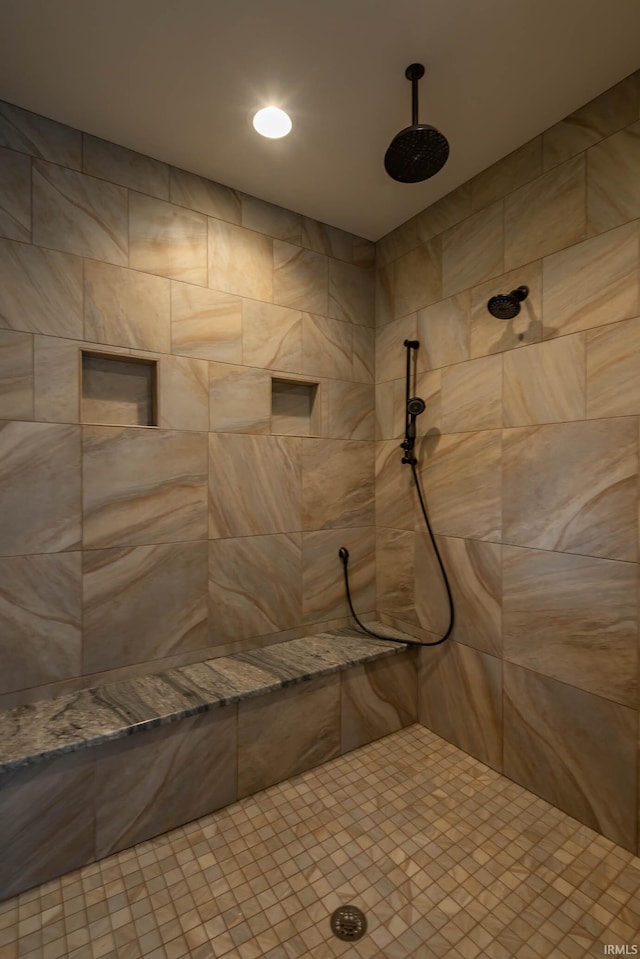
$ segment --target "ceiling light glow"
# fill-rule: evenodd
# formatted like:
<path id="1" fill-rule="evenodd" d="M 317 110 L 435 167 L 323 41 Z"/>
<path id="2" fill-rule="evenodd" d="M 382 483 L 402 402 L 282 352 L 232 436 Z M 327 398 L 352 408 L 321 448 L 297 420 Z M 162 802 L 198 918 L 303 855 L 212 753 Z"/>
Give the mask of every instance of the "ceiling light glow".
<path id="1" fill-rule="evenodd" d="M 284 137 L 289 133 L 292 127 L 292 123 L 289 115 L 284 111 L 274 106 L 270 106 L 257 111 L 253 118 L 253 125 L 256 131 L 267 138 L 275 139 Z"/>

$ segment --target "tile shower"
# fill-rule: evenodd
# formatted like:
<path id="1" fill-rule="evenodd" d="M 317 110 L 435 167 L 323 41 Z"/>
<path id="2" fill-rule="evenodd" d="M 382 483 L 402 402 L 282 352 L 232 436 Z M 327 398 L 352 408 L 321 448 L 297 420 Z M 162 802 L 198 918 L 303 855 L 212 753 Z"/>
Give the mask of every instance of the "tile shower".
<path id="1" fill-rule="evenodd" d="M 352 555 L 355 608 L 428 640 L 446 626 L 444 597 L 398 446 L 403 424 L 404 337 L 420 339 L 417 393 L 427 400 L 416 451 L 432 519 L 453 584 L 459 621 L 451 644 L 421 653 L 419 720 L 430 729 L 631 851 L 637 850 L 638 417 L 640 413 L 639 284 L 640 76 L 634 75 L 374 244 L 13 107 L 0 105 L 0 497 L 3 664 L 0 706 L 9 707 L 75 689 L 271 643 L 347 622 L 336 549 L 345 544 Z M 155 429 L 130 420 L 107 426 L 88 405 L 82 355 L 153 364 L 158 378 Z M 486 299 L 523 283 L 532 291 L 518 319 L 504 324 L 487 314 Z M 127 392 L 127 414 L 140 407 Z"/>

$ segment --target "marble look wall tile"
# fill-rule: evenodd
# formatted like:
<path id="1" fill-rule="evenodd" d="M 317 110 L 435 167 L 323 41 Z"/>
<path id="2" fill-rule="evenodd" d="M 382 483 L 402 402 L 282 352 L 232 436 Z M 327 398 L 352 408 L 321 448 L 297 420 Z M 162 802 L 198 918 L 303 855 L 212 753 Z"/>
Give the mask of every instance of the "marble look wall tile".
<path id="1" fill-rule="evenodd" d="M 474 212 L 488 206 L 519 187 L 535 179 L 542 174 L 542 137 L 539 136 L 528 142 L 480 173 L 471 180 L 472 210 Z"/>
<path id="2" fill-rule="evenodd" d="M 92 136 L 85 133 L 83 137 L 83 172 L 119 185 L 166 200 L 169 200 L 169 169 L 166 164 L 150 157 L 125 148 L 109 141 Z"/>
<path id="3" fill-rule="evenodd" d="M 170 349 L 170 283 L 167 279 L 94 261 L 85 261 L 84 283 L 84 334 L 86 339 L 100 343 L 168 353 Z"/>
<path id="4" fill-rule="evenodd" d="M 33 336 L 29 334 L 0 329 L 0 419 L 32 420 L 34 412 L 33 358 Z"/>
<path id="5" fill-rule="evenodd" d="M 640 318 L 635 318 L 589 331 L 586 335 L 586 408 L 588 417 L 602 417 L 640 414 Z"/>
<path id="6" fill-rule="evenodd" d="M 637 623 L 637 567 L 633 564 L 544 551 L 504 547 L 504 657 L 508 661 L 600 696 L 631 707 L 637 707 L 638 628 Z"/>
<path id="7" fill-rule="evenodd" d="M 353 369 L 352 376 L 355 381 L 370 384 L 374 384 L 375 370 L 375 329 L 354 325 L 352 329 L 353 335 Z"/>
<path id="8" fill-rule="evenodd" d="M 405 383 L 401 380 L 391 380 L 375 386 L 375 440 L 382 440 L 397 439 L 399 449 L 399 439 L 404 436 L 405 418 Z M 441 372 L 437 371 L 430 375 L 439 377 Z"/>
<path id="9" fill-rule="evenodd" d="M 443 637 L 448 630 L 450 619 L 450 610 L 444 581 L 429 534 L 423 531 L 425 527 L 422 518 L 416 524 L 417 531 L 414 539 L 414 579 L 415 611 L 418 625 L 435 639 Z"/>
<path id="10" fill-rule="evenodd" d="M 437 541 L 450 582 L 455 606 L 455 623 L 452 638 L 456 642 L 498 657 L 502 656 L 502 545 L 483 541 L 438 536 Z M 449 625 L 447 615 L 445 625 Z"/>
<path id="11" fill-rule="evenodd" d="M 440 646 L 420 651 L 418 680 L 419 698 L 419 719 L 420 723 L 471 755 L 495 769 L 502 772 L 502 665 L 499 659 L 456 642 L 448 642 Z"/>
<path id="12" fill-rule="evenodd" d="M 417 324 L 416 313 L 393 322 L 376 330 L 375 339 L 375 383 L 379 384 L 389 380 L 404 379 L 406 372 L 406 349 L 403 344 L 405 339 L 415 339 Z"/>
<path id="13" fill-rule="evenodd" d="M 403 453 L 396 438 L 376 443 L 375 452 L 375 507 L 376 525 L 390 528 L 414 530 L 419 505 L 412 476 L 411 469 L 401 462 Z"/>
<path id="14" fill-rule="evenodd" d="M 302 529 L 307 530 L 374 525 L 374 451 L 372 443 L 342 440 L 302 438 Z"/>
<path id="15" fill-rule="evenodd" d="M 57 337 L 35 335 L 34 340 L 34 357 L 35 419 L 48 422 L 76 423 L 80 422 L 80 388 L 82 351 L 105 352 L 102 344 Z M 109 355 L 131 355 L 128 348 L 109 346 L 108 351 Z"/>
<path id="16" fill-rule="evenodd" d="M 159 420 L 158 425 L 165 429 L 180 430 L 209 431 L 209 365 L 206 361 L 189 357 L 177 356 L 165 356 L 160 358 Z"/>
<path id="17" fill-rule="evenodd" d="M 375 267 L 376 263 L 376 243 L 354 235 L 352 238 L 351 258 L 353 263 L 362 267 Z"/>
<path id="18" fill-rule="evenodd" d="M 393 265 L 393 274 L 391 294 L 392 319 L 401 318 L 440 300 L 443 294 L 443 261 L 442 244 L 440 238 L 436 237 L 422 244 L 396 260 Z"/>
<path id="19" fill-rule="evenodd" d="M 0 147 L 0 235 L 10 239 L 29 242 L 31 238 L 31 160 L 22 154 Z"/>
<path id="20" fill-rule="evenodd" d="M 426 436 L 430 433 L 440 433 L 442 424 L 441 397 L 441 390 L 442 370 L 436 370 L 429 372 L 418 373 L 415 382 L 416 394 L 425 401 L 426 405 L 425 413 L 421 414 L 417 423 L 417 440 L 418 456 Z M 404 384 L 401 380 L 401 389 L 398 393 L 399 411 L 401 419 L 400 435 L 404 436 L 404 429 L 405 419 L 404 415 L 405 401 Z"/>
<path id="21" fill-rule="evenodd" d="M 434 532 L 457 537 L 501 541 L 502 496 L 501 465 L 502 446 L 500 431 L 481 431 L 468 434 L 451 434 L 425 437 L 418 454 L 421 465 L 421 476 Z"/>
<path id="22" fill-rule="evenodd" d="M 506 352 L 504 356 L 504 426 L 509 427 L 585 419 L 585 334 L 576 334 L 529 346 L 525 349 Z"/>
<path id="23" fill-rule="evenodd" d="M 543 149 L 544 169 L 546 170 L 585 150 L 629 124 L 638 118 L 638 105 L 640 101 L 640 79 L 637 73 L 631 75 L 547 130 L 543 135 Z"/>
<path id="24" fill-rule="evenodd" d="M 636 315 L 639 309 L 638 240 L 638 228 L 636 223 L 621 227 L 602 236 L 593 238 L 548 257 L 543 261 L 543 292 L 544 337 L 548 338 L 559 333 L 564 334 L 598 326 Z"/>
<path id="25" fill-rule="evenodd" d="M 120 187 L 37 159 L 33 164 L 33 242 L 39 245 L 120 265 L 126 265 L 128 253 L 127 214 L 127 191 Z"/>
<path id="26" fill-rule="evenodd" d="M 505 269 L 510 270 L 582 240 L 586 235 L 586 220 L 585 197 L 586 165 L 585 155 L 569 160 L 509 195 L 505 200 Z"/>
<path id="27" fill-rule="evenodd" d="M 303 367 L 302 353 L 303 345 L 303 314 L 299 311 L 246 298 L 243 305 L 242 334 L 242 362 L 249 366 L 301 374 Z"/>
<path id="28" fill-rule="evenodd" d="M 209 437 L 209 538 L 220 538 L 296 531 L 301 530 L 302 440 L 297 437 L 235 435 L 212 433 Z"/>
<path id="29" fill-rule="evenodd" d="M 443 432 L 456 432 L 500 428 L 502 424 L 502 401 L 503 367 L 502 356 L 497 355 L 475 359 L 460 363 L 442 370 L 441 397 L 441 428 Z"/>
<path id="30" fill-rule="evenodd" d="M 81 166 L 81 155 L 82 147 L 80 131 L 0 100 L 0 146 L 68 167 L 79 170 Z"/>
<path id="31" fill-rule="evenodd" d="M 636 711 L 505 662 L 504 669 L 504 770 L 506 775 L 592 828 L 628 849 L 635 851 L 635 816 L 637 718 Z"/>
<path id="32" fill-rule="evenodd" d="M 303 372 L 311 376 L 324 376 L 351 381 L 353 373 L 353 338 L 354 328 L 351 324 L 321 316 L 304 314 L 302 320 Z"/>
<path id="33" fill-rule="evenodd" d="M 394 267 L 392 263 L 385 266 L 379 267 L 376 271 L 375 316 L 375 321 L 376 327 L 381 327 L 393 320 L 393 285 Z"/>
<path id="34" fill-rule="evenodd" d="M 374 440 L 374 387 L 370 384 L 354 383 L 338 380 L 332 380 L 327 383 L 328 393 L 328 407 L 329 419 L 328 434 L 333 439 Z"/>
<path id="35" fill-rule="evenodd" d="M 504 430 L 503 479 L 503 507 L 504 541 L 512 544 L 631 561 L 637 560 L 637 499 L 638 439 L 635 419 L 620 418 Z"/>
<path id="36" fill-rule="evenodd" d="M 489 207 L 474 214 L 449 230 L 444 234 L 442 242 L 442 295 L 447 297 L 494 276 L 500 275 L 504 270 L 504 250 L 503 201 L 498 201 Z"/>
<path id="37" fill-rule="evenodd" d="M 237 296 L 188 284 L 171 282 L 171 352 L 205 359 L 233 363 L 242 361 L 243 311 L 243 300 Z"/>
<path id="38" fill-rule="evenodd" d="M 0 555 L 59 552 L 78 548 L 81 534 L 80 495 L 80 440 L 79 427 L 33 423 L 4 421 L 0 425 L 0 522 L 3 532 L 0 542 Z"/>
<path id="39" fill-rule="evenodd" d="M 297 626 L 302 621 L 302 566 L 301 533 L 220 539 L 209 542 L 209 577 L 208 584 L 209 606 L 209 645 L 217 645 L 273 633 Z"/>
<path id="40" fill-rule="evenodd" d="M 282 690 L 265 697 L 245 701 L 240 704 L 238 718 L 238 797 L 246 796 L 336 757 L 340 754 L 340 675 L 331 675 Z"/>
<path id="41" fill-rule="evenodd" d="M 375 278 L 373 269 L 350 264 L 332 257 L 329 261 L 329 316 L 338 319 L 369 327 L 375 326 Z"/>
<path id="42" fill-rule="evenodd" d="M 323 255 L 299 248 L 291 244 L 276 240 L 273 247 L 273 301 L 279 305 L 327 316 L 329 312 L 328 307 L 328 291 L 329 281 L 328 258 Z"/>
<path id="43" fill-rule="evenodd" d="M 342 753 L 348 752 L 414 723 L 417 719 L 417 658 L 413 653 L 354 667 L 342 674 L 341 711 Z"/>
<path id="44" fill-rule="evenodd" d="M 215 432 L 256 433 L 269 433 L 271 419 L 272 385 L 271 377 L 267 371 L 250 367 L 234 366 L 227 363 L 209 363 L 209 417 L 210 429 Z"/>
<path id="45" fill-rule="evenodd" d="M 201 542 L 84 551 L 83 557 L 83 673 L 89 674 L 207 647 L 207 543 Z"/>
<path id="46" fill-rule="evenodd" d="M 241 203 L 240 196 L 237 192 L 226 186 L 177 168 L 170 167 L 170 199 L 174 203 L 230 223 L 241 224 Z"/>
<path id="47" fill-rule="evenodd" d="M 303 623 L 310 624 L 329 621 L 350 615 L 345 592 L 343 567 L 338 555 L 339 549 L 344 546 L 349 550 L 349 576 L 352 601 L 358 615 L 372 613 L 376 606 L 375 577 L 375 529 L 370 527 L 313 531 L 302 533 L 302 583 Z"/>
<path id="48" fill-rule="evenodd" d="M 206 438 L 203 434 L 122 427 L 84 426 L 83 431 L 83 509 L 85 549 L 186 541 L 206 538 L 207 465 Z"/>
<path id="49" fill-rule="evenodd" d="M 349 262 L 353 262 L 353 235 L 323 222 L 303 216 L 301 221 L 302 229 L 301 245 L 312 251 L 334 257 Z"/>
<path id="50" fill-rule="evenodd" d="M 0 559 L 0 629 L 3 639 L 3 667 L 0 679 L 0 689 L 2 693 L 53 682 L 79 675 L 81 670 L 81 553 L 72 553 L 10 557 Z"/>
<path id="51" fill-rule="evenodd" d="M 0 239 L 0 327 L 58 336 L 83 337 L 82 306 L 82 260 L 76 257 Z"/>
<path id="52" fill-rule="evenodd" d="M 103 745 L 95 751 L 96 815 L 96 857 L 101 858 L 189 822 L 235 801 L 237 772 L 236 753 L 237 707 L 229 707 L 182 720 L 178 723 L 149 730 L 123 741 Z"/>
<path id="53" fill-rule="evenodd" d="M 587 207 L 589 231 L 595 233 L 600 233 L 640 217 L 640 201 L 637 194 L 637 184 L 640 173 L 640 120 L 594 147 L 587 152 Z"/>
<path id="54" fill-rule="evenodd" d="M 379 266 L 384 266 L 464 219 L 471 214 L 471 185 L 470 181 L 440 199 L 381 239 L 376 245 Z"/>
<path id="55" fill-rule="evenodd" d="M 242 226 L 277 239 L 293 243 L 299 246 L 302 242 L 302 216 L 295 212 L 246 194 L 240 196 Z"/>
<path id="56" fill-rule="evenodd" d="M 94 779 L 93 752 L 85 750 L 2 775 L 0 779 L 0 821 L 12 827 L 0 830 L 0 900 L 94 861 L 95 856 L 95 842 L 93 796 Z"/>
<path id="57" fill-rule="evenodd" d="M 414 604 L 415 592 L 414 533 L 410 531 L 383 528 L 378 526 L 376 530 L 376 592 L 378 613 L 397 618 L 405 622 L 417 625 L 417 617 Z"/>
<path id="58" fill-rule="evenodd" d="M 129 203 L 130 266 L 135 269 L 202 286 L 207 286 L 207 218 L 201 214 L 161 200 L 131 191 Z"/>
<path id="59" fill-rule="evenodd" d="M 218 290 L 270 302 L 273 298 L 273 239 L 242 227 L 209 217 L 208 221 L 209 253 L 208 286 Z"/>
<path id="60" fill-rule="evenodd" d="M 542 316 L 542 261 L 528 264 L 471 289 L 470 346 L 470 356 L 475 357 L 512 350 L 541 340 L 543 331 Z M 529 290 L 526 300 L 522 302 L 520 315 L 509 321 L 498 320 L 489 313 L 487 305 L 490 298 L 496 294 L 508 292 L 524 284 Z"/>
<path id="61" fill-rule="evenodd" d="M 417 315 L 417 335 L 420 345 L 417 355 L 417 367 L 421 372 L 464 361 L 470 357 L 470 299 L 468 290 L 419 311 Z"/>

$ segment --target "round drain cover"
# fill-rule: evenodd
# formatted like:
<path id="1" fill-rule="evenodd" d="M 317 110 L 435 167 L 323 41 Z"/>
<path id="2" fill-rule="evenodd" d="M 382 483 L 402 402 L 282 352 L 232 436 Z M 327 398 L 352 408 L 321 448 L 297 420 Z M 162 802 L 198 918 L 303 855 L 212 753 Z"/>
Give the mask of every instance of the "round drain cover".
<path id="1" fill-rule="evenodd" d="M 331 917 L 331 928 L 333 932 L 340 940 L 353 941 L 360 939 L 365 933 L 367 929 L 367 921 L 363 912 L 359 908 L 350 905 L 340 907 L 334 911 Z"/>

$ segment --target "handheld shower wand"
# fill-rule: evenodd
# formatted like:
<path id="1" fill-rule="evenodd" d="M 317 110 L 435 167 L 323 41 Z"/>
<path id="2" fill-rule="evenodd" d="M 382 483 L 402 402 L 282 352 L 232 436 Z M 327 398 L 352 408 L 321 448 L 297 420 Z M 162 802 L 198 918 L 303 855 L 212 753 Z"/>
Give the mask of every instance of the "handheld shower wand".
<path id="1" fill-rule="evenodd" d="M 406 367 L 405 432 L 404 440 L 400 445 L 404 452 L 401 463 L 415 466 L 417 462 L 414 452 L 416 433 L 416 418 L 427 408 L 424 400 L 416 396 L 411 398 L 411 366 L 412 350 L 416 351 L 419 347 L 419 340 L 405 340 L 404 345 L 407 350 Z"/>

